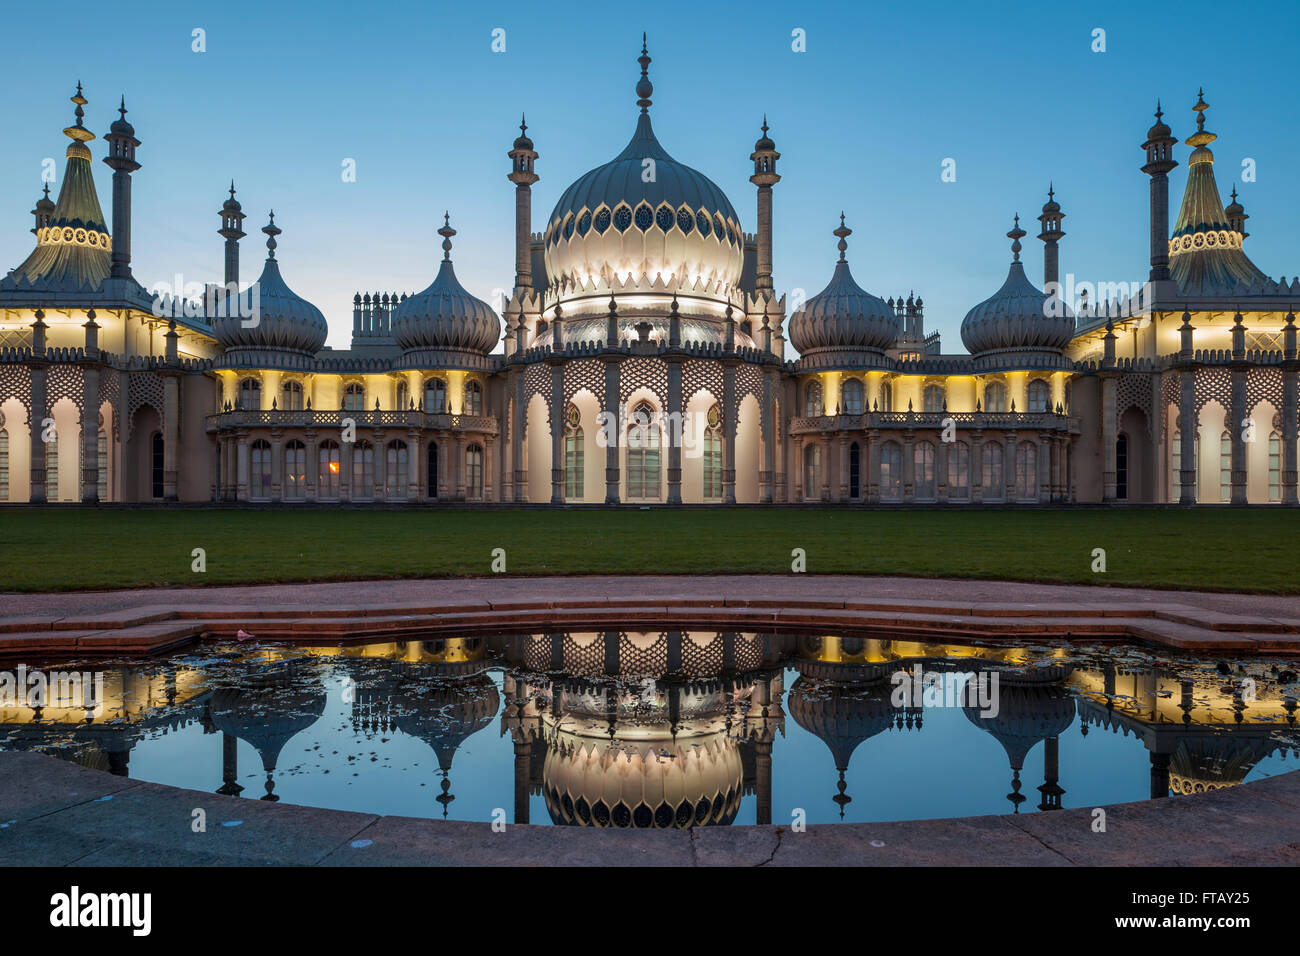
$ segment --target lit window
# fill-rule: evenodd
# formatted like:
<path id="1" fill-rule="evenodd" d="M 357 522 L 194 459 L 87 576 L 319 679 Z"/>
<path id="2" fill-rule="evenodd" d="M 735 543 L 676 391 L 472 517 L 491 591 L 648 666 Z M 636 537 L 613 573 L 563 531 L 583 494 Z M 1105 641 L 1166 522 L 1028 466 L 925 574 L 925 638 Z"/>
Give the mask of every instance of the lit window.
<path id="1" fill-rule="evenodd" d="M 348 411 L 362 411 L 365 407 L 365 393 L 364 386 L 357 383 L 346 385 L 343 398 L 343 410 Z"/>
<path id="2" fill-rule="evenodd" d="M 439 378 L 429 378 L 425 384 L 425 390 L 424 409 L 427 414 L 440 414 L 445 412 L 447 405 L 446 397 L 447 393 L 445 381 Z"/>
<path id="3" fill-rule="evenodd" d="M 285 446 L 284 497 L 289 500 L 299 500 L 305 498 L 306 477 L 305 446 L 300 440 L 291 440 Z"/>
<path id="4" fill-rule="evenodd" d="M 1041 413 L 1050 411 L 1050 385 L 1042 379 L 1035 379 L 1028 384 L 1028 412 Z"/>
<path id="5" fill-rule="evenodd" d="M 943 386 L 936 384 L 926 385 L 923 392 L 923 411 L 929 413 L 938 413 L 944 410 L 945 393 Z"/>
<path id="6" fill-rule="evenodd" d="M 569 404 L 566 415 L 565 446 L 565 494 L 567 499 L 581 499 L 585 493 L 584 470 L 585 466 L 584 447 L 584 434 L 580 424 L 581 418 L 579 410 L 575 405 Z"/>
<path id="7" fill-rule="evenodd" d="M 1275 431 L 1270 434 L 1268 448 L 1269 501 L 1281 501 L 1280 469 L 1281 463 L 1281 436 Z"/>
<path id="8" fill-rule="evenodd" d="M 317 498 L 333 499 L 339 497 L 340 467 L 340 448 L 337 442 L 330 440 L 326 440 L 318 447 L 318 463 Z"/>
<path id="9" fill-rule="evenodd" d="M 928 441 L 919 441 L 913 447 L 913 462 L 914 470 L 913 481 L 914 497 L 918 500 L 932 500 L 936 497 L 935 466 L 936 451 L 934 445 Z"/>
<path id="10" fill-rule="evenodd" d="M 281 409 L 288 411 L 303 411 L 304 404 L 303 387 L 301 383 L 296 381 L 284 382 L 282 393 Z"/>
<path id="11" fill-rule="evenodd" d="M 714 404 L 707 413 L 703 452 L 703 495 L 705 499 L 720 499 L 722 495 L 722 417 L 719 405 Z"/>
<path id="12" fill-rule="evenodd" d="M 812 381 L 807 387 L 805 395 L 805 415 L 811 417 L 821 416 L 823 412 L 822 387 L 820 381 Z"/>
<path id="13" fill-rule="evenodd" d="M 984 402 L 983 411 L 993 413 L 1004 413 L 1008 411 L 1008 394 L 1006 386 L 999 382 L 992 382 L 986 385 L 984 392 Z"/>
<path id="14" fill-rule="evenodd" d="M 248 378 L 241 381 L 239 385 L 238 407 L 247 410 L 256 410 L 261 408 L 260 389 L 260 380 Z"/>
<path id="15" fill-rule="evenodd" d="M 864 393 L 863 383 L 857 379 L 847 379 L 844 383 L 842 389 L 842 413 L 849 415 L 858 415 L 862 413 Z"/>
<path id="16" fill-rule="evenodd" d="M 634 410 L 629 427 L 627 461 L 627 481 L 628 497 L 636 499 L 655 499 L 659 498 L 660 464 L 660 430 L 655 411 L 649 403 L 643 401 Z"/>

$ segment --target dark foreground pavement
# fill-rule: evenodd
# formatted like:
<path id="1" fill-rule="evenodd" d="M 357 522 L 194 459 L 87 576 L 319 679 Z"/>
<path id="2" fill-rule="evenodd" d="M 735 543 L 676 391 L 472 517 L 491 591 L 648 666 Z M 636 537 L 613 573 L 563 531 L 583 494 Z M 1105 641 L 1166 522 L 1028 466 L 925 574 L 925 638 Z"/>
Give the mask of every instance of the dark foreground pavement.
<path id="1" fill-rule="evenodd" d="M 1105 832 L 1095 832 L 1092 807 L 1032 814 L 873 824 L 814 825 L 799 833 L 783 826 L 742 826 L 662 831 L 606 830 L 519 825 L 494 833 L 489 824 L 379 816 L 233 798 L 130 780 L 36 753 L 0 753 L 0 866 L 230 866 L 275 865 L 370 866 L 448 865 L 862 866 L 1300 866 L 1300 773 L 1291 773 L 1211 793 L 1105 807 Z M 206 832 L 193 832 L 196 808 L 206 812 Z"/>

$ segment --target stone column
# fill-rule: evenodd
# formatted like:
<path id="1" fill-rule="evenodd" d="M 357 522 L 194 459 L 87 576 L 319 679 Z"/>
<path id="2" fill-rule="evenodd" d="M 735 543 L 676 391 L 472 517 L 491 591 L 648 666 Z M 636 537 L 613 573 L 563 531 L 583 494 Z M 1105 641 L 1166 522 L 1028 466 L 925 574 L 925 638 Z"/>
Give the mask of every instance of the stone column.
<path id="1" fill-rule="evenodd" d="M 799 502 L 806 500 L 803 487 L 805 470 L 804 464 L 803 441 L 803 436 L 794 436 L 793 441 L 793 447 L 795 462 L 794 501 Z"/>
<path id="2" fill-rule="evenodd" d="M 449 462 L 449 467 L 453 468 L 456 488 L 455 498 L 459 501 L 465 501 L 467 496 L 465 459 L 466 437 L 463 433 L 457 433 L 455 441 L 456 453 L 454 462 Z"/>
<path id="3" fill-rule="evenodd" d="M 493 439 L 489 436 L 483 436 L 481 440 L 483 451 L 483 495 L 481 499 L 485 502 L 492 501 L 494 496 L 494 465 L 495 459 Z"/>
<path id="4" fill-rule="evenodd" d="M 305 435 L 305 444 L 304 479 L 305 483 L 304 494 L 305 500 L 310 503 L 318 500 L 319 459 L 318 448 L 318 436 L 314 431 L 308 430 Z"/>
<path id="5" fill-rule="evenodd" d="M 525 394 L 525 374 L 522 366 L 513 371 L 514 403 L 514 419 L 511 432 L 512 450 L 512 462 L 514 473 L 513 489 L 515 502 L 522 503 L 527 502 L 528 486 L 524 455 L 524 443 L 526 428 L 527 405 Z"/>
<path id="6" fill-rule="evenodd" d="M 1247 451 L 1244 432 L 1246 427 L 1245 422 L 1249 414 L 1247 392 L 1247 373 L 1245 365 L 1234 365 L 1231 371 L 1231 406 L 1229 413 L 1231 420 L 1227 426 L 1231 441 L 1231 479 L 1230 502 L 1234 505 L 1243 505 L 1247 503 L 1248 490 L 1247 481 Z M 1267 423 L 1262 431 L 1266 441 L 1269 429 Z"/>
<path id="7" fill-rule="evenodd" d="M 683 368 L 680 355 L 671 354 L 666 356 L 668 377 L 667 410 L 669 415 L 678 414 L 681 425 L 675 435 L 670 428 L 666 430 L 669 440 L 667 476 L 668 486 L 667 504 L 674 505 L 682 503 L 681 485 L 682 471 L 682 444 L 689 428 L 682 405 L 682 386 Z"/>
<path id="8" fill-rule="evenodd" d="M 1297 499 L 1297 427 L 1300 414 L 1300 370 L 1293 366 L 1284 368 L 1282 388 L 1282 503 L 1288 505 L 1300 503 Z"/>
<path id="9" fill-rule="evenodd" d="M 1116 467 L 1116 385 L 1113 376 L 1104 376 L 1101 381 L 1101 416 L 1103 456 L 1103 502 L 1113 502 L 1116 498 L 1116 486 L 1117 482 Z"/>
<path id="10" fill-rule="evenodd" d="M 770 504 L 774 501 L 775 458 L 776 436 L 780 423 L 775 420 L 774 400 L 777 386 L 771 374 L 765 372 L 763 378 L 767 390 L 760 411 L 760 428 L 762 444 L 762 457 L 759 476 L 759 501 L 764 504 Z"/>
<path id="11" fill-rule="evenodd" d="M 756 825 L 770 825 L 772 809 L 772 744 L 770 740 L 757 739 L 754 741 L 755 765 Z"/>
<path id="12" fill-rule="evenodd" d="M 902 456 L 902 500 L 906 503 L 913 503 L 915 496 L 915 467 L 913 450 L 915 437 L 913 433 L 909 431 L 904 434 Z"/>
<path id="13" fill-rule="evenodd" d="M 82 462 L 81 501 L 88 504 L 97 503 L 99 499 L 98 492 L 99 475 L 98 460 L 99 371 L 96 366 L 82 366 L 83 388 L 81 427 L 81 458 Z"/>
<path id="14" fill-rule="evenodd" d="M 423 464 L 425 460 L 425 456 L 422 451 L 419 432 L 413 428 L 408 431 L 407 437 L 408 455 L 407 487 L 404 492 L 408 502 L 418 502 L 421 497 Z"/>
<path id="15" fill-rule="evenodd" d="M 818 440 L 821 451 L 821 467 L 820 472 L 821 484 L 819 497 L 822 502 L 831 502 L 831 491 L 830 476 L 832 463 L 830 458 L 831 442 L 829 433 L 822 433 Z"/>
<path id="16" fill-rule="evenodd" d="M 387 436 L 381 429 L 372 433 L 372 443 L 374 451 L 374 458 L 372 500 L 378 502 L 387 501 L 387 450 L 386 446 Z"/>
<path id="17" fill-rule="evenodd" d="M 878 504 L 880 500 L 881 464 L 880 458 L 881 440 L 880 432 L 873 428 L 868 434 L 868 467 L 866 497 L 868 504 Z"/>
<path id="18" fill-rule="evenodd" d="M 1041 432 L 1036 446 L 1037 456 L 1037 492 L 1036 497 L 1039 503 L 1051 503 L 1052 469 L 1051 440 L 1049 435 L 1045 440 Z"/>
<path id="19" fill-rule="evenodd" d="M 722 483 L 723 504 L 735 504 L 736 460 L 736 434 L 738 427 L 738 410 L 736 380 L 736 371 L 739 360 L 729 354 L 723 360 L 723 429 L 724 435 Z M 828 489 L 825 477 L 823 483 L 823 499 L 828 495 Z M 823 475 L 826 476 L 826 465 L 823 464 Z"/>
<path id="20" fill-rule="evenodd" d="M 552 454 L 551 469 L 552 484 L 551 505 L 563 504 L 565 500 L 565 471 L 564 446 L 565 428 L 563 394 L 564 365 L 562 361 L 551 361 L 547 358 L 551 373 L 550 426 Z"/>
<path id="21" fill-rule="evenodd" d="M 353 499 L 352 481 L 353 471 L 353 455 L 355 442 L 340 441 L 340 463 L 339 498 L 340 502 L 347 502 Z"/>
<path id="22" fill-rule="evenodd" d="M 970 497 L 973 504 L 982 503 L 984 495 L 983 478 L 983 433 L 977 430 L 970 433 Z"/>
<path id="23" fill-rule="evenodd" d="M 1195 402 L 1195 368 L 1184 368 L 1179 372 L 1180 380 L 1179 424 L 1181 446 L 1180 451 L 1180 504 L 1195 505 L 1197 498 L 1197 474 L 1200 464 L 1196 461 L 1197 433 L 1197 420 Z"/>
<path id="24" fill-rule="evenodd" d="M 42 350 L 42 361 L 38 364 L 34 362 L 30 367 L 31 389 L 31 397 L 29 429 L 30 441 L 30 488 L 29 501 L 34 504 L 46 504 L 46 444 L 43 440 L 44 422 L 48 415 L 47 382 L 47 367 L 44 363 Z"/>
<path id="25" fill-rule="evenodd" d="M 948 452 L 952 444 L 941 439 L 936 444 L 935 467 L 935 476 L 936 498 L 937 502 L 946 503 L 949 499 L 948 476 Z"/>
<path id="26" fill-rule="evenodd" d="M 236 497 L 238 501 L 245 502 L 249 500 L 250 477 L 249 470 L 249 437 L 247 431 L 240 431 L 237 438 L 237 488 Z"/>

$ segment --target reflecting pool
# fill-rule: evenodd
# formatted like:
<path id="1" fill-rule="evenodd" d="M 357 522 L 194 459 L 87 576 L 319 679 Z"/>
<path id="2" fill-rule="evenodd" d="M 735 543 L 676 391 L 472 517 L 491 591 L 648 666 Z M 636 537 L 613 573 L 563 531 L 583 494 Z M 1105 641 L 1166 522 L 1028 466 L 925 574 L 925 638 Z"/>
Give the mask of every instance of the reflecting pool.
<path id="1" fill-rule="evenodd" d="M 948 644 L 843 635 L 603 631 L 429 639 L 347 646 L 247 642 L 199 645 L 167 658 L 12 666 L 0 673 L 0 749 L 41 751 L 131 778 L 248 798 L 405 816 L 595 826 L 642 827 L 915 819 L 1089 806 L 1228 787 L 1291 769 L 1296 751 L 1296 664 L 1291 661 L 1196 658 L 1136 647 Z"/>

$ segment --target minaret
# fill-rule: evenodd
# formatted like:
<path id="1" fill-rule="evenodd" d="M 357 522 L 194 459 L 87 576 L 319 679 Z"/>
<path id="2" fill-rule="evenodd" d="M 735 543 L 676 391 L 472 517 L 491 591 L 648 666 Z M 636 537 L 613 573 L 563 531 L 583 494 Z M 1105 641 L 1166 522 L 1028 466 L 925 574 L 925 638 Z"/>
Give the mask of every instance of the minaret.
<path id="1" fill-rule="evenodd" d="M 516 314 L 517 322 L 512 337 L 508 319 L 504 347 L 506 356 L 522 351 L 526 344 L 528 332 L 535 327 L 541 312 L 540 294 L 534 289 L 532 270 L 531 203 L 531 186 L 540 179 L 533 169 L 537 156 L 532 140 L 527 136 L 526 116 L 521 116 L 520 133 L 508 154 L 512 162 L 512 169 L 507 178 L 516 185 L 515 208 L 515 238 L 516 266 L 515 287 L 510 300 L 504 307 L 504 315 Z"/>
<path id="2" fill-rule="evenodd" d="M 39 230 L 49 225 L 56 207 L 54 202 L 49 199 L 49 184 L 45 183 L 43 196 L 37 201 L 31 214 L 35 217 L 35 227 L 31 230 L 34 234 L 38 234 Z"/>
<path id="3" fill-rule="evenodd" d="M 1162 120 L 1162 112 L 1158 101 L 1155 114 L 1156 122 L 1149 130 L 1144 145 L 1146 163 L 1141 170 L 1150 176 L 1149 216 L 1150 220 L 1150 271 L 1149 278 L 1152 283 L 1170 283 L 1169 258 L 1169 192 L 1168 173 L 1178 165 L 1172 156 L 1172 147 L 1177 142 L 1170 129 Z M 1171 294 L 1176 290 L 1169 288 Z"/>
<path id="4" fill-rule="evenodd" d="M 776 171 L 776 164 L 781 154 L 776 151 L 774 142 L 768 135 L 768 126 L 764 115 L 761 137 L 756 141 L 751 158 L 754 164 L 754 173 L 749 180 L 758 187 L 757 204 L 757 225 L 758 251 L 756 290 L 771 290 L 773 286 L 772 277 L 772 188 L 781 178 Z"/>
<path id="5" fill-rule="evenodd" d="M 246 234 L 242 228 L 242 223 L 245 218 L 240 204 L 235 197 L 235 187 L 232 179 L 228 199 L 224 202 L 219 214 L 221 218 L 221 227 L 217 233 L 225 239 L 224 282 L 228 290 L 238 295 L 239 270 L 239 242 Z"/>
<path id="6" fill-rule="evenodd" d="M 1061 223 L 1064 217 L 1060 206 L 1054 199 L 1054 187 L 1049 183 L 1049 198 L 1042 208 L 1042 214 L 1037 218 L 1043 227 L 1038 237 L 1045 243 L 1044 254 L 1044 292 L 1059 294 L 1059 256 L 1058 241 L 1066 235 L 1061 228 Z"/>
<path id="7" fill-rule="evenodd" d="M 111 124 L 110 131 L 105 138 L 110 152 L 103 160 L 113 171 L 113 215 L 111 265 L 110 274 L 111 278 L 130 279 L 132 275 L 130 264 L 131 212 L 131 174 L 141 167 L 135 160 L 135 152 L 140 143 L 135 137 L 133 127 L 126 119 L 126 110 L 123 96 L 119 110 L 119 119 Z"/>
<path id="8" fill-rule="evenodd" d="M 1245 212 L 1243 206 L 1238 202 L 1235 184 L 1231 193 L 1232 203 L 1225 208 L 1225 213 L 1233 230 L 1237 232 L 1243 241 L 1250 234 L 1245 231 L 1244 223 L 1249 217 Z"/>

